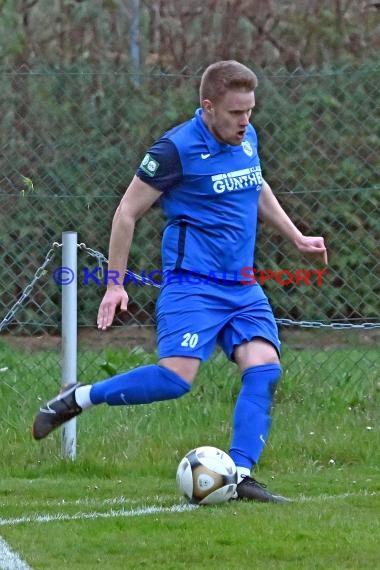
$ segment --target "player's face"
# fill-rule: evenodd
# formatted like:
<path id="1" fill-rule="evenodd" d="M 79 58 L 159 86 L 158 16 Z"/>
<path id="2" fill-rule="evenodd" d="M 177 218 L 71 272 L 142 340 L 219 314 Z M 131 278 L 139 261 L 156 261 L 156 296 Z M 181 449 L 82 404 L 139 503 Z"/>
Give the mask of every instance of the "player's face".
<path id="1" fill-rule="evenodd" d="M 251 114 L 255 104 L 255 96 L 253 91 L 229 91 L 220 99 L 214 103 L 209 100 L 203 100 L 203 117 L 210 131 L 220 142 L 232 145 L 239 145 L 244 139 Z"/>

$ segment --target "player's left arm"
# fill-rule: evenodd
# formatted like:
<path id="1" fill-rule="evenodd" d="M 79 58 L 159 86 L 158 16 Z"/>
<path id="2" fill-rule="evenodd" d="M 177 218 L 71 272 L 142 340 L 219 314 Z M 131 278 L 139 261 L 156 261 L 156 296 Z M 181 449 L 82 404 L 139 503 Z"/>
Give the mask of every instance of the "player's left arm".
<path id="1" fill-rule="evenodd" d="M 321 261 L 326 266 L 328 262 L 327 250 L 324 242 L 324 238 L 320 236 L 305 236 L 295 225 L 283 209 L 274 195 L 268 183 L 264 179 L 259 202 L 259 219 L 272 228 L 283 237 L 292 243 L 296 247 L 298 251 L 304 254 L 310 255 Z"/>

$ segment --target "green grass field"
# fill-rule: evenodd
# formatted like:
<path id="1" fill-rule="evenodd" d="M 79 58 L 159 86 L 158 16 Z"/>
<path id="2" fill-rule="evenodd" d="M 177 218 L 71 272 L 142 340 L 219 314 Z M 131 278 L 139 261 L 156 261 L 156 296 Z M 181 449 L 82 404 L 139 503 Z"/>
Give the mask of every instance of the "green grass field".
<path id="1" fill-rule="evenodd" d="M 29 353 L 12 348 L 0 341 L 0 402 L 2 419 L 0 469 L 0 569 L 24 570 L 61 569 L 196 569 L 371 569 L 379 569 L 380 502 L 379 371 L 375 366 L 379 356 L 375 348 L 339 347 L 327 359 L 324 351 L 284 349 L 283 360 L 284 375 L 277 394 L 271 436 L 256 475 L 273 490 L 293 498 L 293 503 L 285 505 L 252 504 L 231 502 L 220 506 L 191 508 L 177 496 L 175 473 L 179 460 L 191 448 L 208 443 L 228 450 L 231 416 L 240 381 L 235 367 L 218 354 L 203 368 L 191 394 L 180 400 L 130 408 L 96 407 L 78 419 L 77 461 L 73 462 L 60 458 L 60 432 L 41 442 L 33 442 L 30 433 L 30 424 L 40 401 L 50 397 L 56 392 L 59 381 L 59 353 L 51 351 Z M 82 379 L 86 381 L 105 376 L 104 361 L 117 370 L 155 361 L 155 356 L 140 349 L 130 354 L 120 350 L 80 354 L 79 365 L 85 369 Z"/>

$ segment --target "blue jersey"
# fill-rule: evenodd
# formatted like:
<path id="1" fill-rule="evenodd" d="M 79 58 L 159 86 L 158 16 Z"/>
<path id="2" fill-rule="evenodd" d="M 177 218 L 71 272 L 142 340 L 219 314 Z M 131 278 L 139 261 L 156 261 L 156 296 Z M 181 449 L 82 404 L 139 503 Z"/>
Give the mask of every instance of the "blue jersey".
<path id="1" fill-rule="evenodd" d="M 259 197 L 262 185 L 262 176 L 257 147 L 257 136 L 253 126 L 249 124 L 244 141 L 239 145 L 230 145 L 219 142 L 207 128 L 202 118 L 202 112 L 199 108 L 192 119 L 170 130 L 154 143 L 145 156 L 136 174 L 143 181 L 162 192 L 161 205 L 167 220 L 162 241 L 163 270 L 185 270 L 222 279 L 236 280 L 244 267 L 253 267 Z"/>

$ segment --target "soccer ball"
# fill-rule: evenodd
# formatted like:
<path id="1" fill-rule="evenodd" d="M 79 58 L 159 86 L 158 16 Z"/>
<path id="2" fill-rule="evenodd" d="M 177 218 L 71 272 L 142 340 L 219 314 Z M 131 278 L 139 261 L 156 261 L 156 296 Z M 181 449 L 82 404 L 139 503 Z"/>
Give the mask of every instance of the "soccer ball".
<path id="1" fill-rule="evenodd" d="M 190 451 L 184 456 L 178 466 L 176 477 L 177 485 L 179 492 L 183 496 L 192 504 L 207 505 L 227 502 L 235 493 L 237 482 L 237 472 L 235 464 L 229 455 L 223 451 L 215 447 L 209 446 L 201 446 Z"/>

